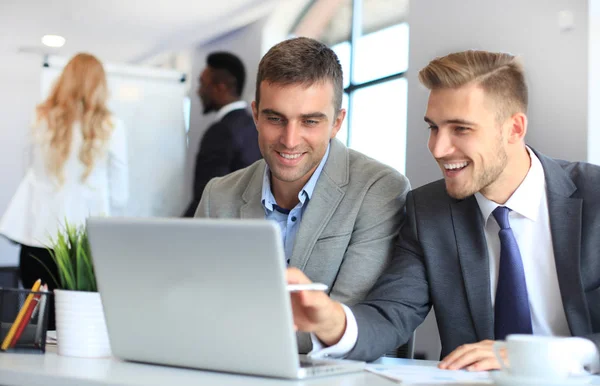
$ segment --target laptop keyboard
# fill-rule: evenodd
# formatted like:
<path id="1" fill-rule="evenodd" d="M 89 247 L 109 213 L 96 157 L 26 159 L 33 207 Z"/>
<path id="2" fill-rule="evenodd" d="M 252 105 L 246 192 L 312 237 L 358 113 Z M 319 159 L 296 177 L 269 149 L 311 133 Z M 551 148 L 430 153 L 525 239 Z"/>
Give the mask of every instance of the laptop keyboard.
<path id="1" fill-rule="evenodd" d="M 301 368 L 319 367 L 324 366 L 329 366 L 333 363 L 330 361 L 323 360 L 325 361 L 318 360 L 300 359 L 299 362 Z"/>

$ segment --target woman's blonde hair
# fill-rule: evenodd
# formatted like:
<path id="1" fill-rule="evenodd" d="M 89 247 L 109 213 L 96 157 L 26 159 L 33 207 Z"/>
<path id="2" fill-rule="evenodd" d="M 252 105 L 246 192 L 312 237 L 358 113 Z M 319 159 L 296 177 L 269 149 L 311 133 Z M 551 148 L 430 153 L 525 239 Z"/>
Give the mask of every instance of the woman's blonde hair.
<path id="1" fill-rule="evenodd" d="M 444 88 L 458 88 L 471 83 L 476 83 L 488 94 L 495 99 L 499 107 L 498 116 L 501 120 L 518 112 L 527 113 L 528 93 L 522 64 L 518 58 L 509 54 L 483 51 L 469 50 L 448 55 L 433 60 L 419 72 L 419 81 L 430 90 Z"/>
<path id="2" fill-rule="evenodd" d="M 104 68 L 99 60 L 90 54 L 80 53 L 71 59 L 65 67 L 47 99 L 37 107 L 37 121 L 45 120 L 47 124 L 47 136 L 49 140 L 48 165 L 49 171 L 57 177 L 60 182 L 64 182 L 63 167 L 71 151 L 73 126 L 75 121 L 80 121 L 83 143 L 79 153 L 79 158 L 86 168 L 81 178 L 83 182 L 92 171 L 95 161 L 102 152 L 112 133 L 114 126 L 111 119 L 111 114 L 106 105 L 108 97 L 107 84 Z"/>

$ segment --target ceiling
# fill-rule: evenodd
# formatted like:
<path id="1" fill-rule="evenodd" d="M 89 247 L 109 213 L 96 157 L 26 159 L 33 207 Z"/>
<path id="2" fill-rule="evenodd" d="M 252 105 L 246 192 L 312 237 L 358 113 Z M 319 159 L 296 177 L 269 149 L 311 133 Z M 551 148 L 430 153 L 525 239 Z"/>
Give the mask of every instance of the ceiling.
<path id="1" fill-rule="evenodd" d="M 316 13 L 306 12 L 296 27 L 302 26 L 302 32 L 311 31 L 307 34 L 301 33 L 306 36 L 311 36 L 331 45 L 350 39 L 353 1 L 351 0 L 315 0 L 310 6 L 315 7 Z M 406 21 L 409 7 L 409 0 L 362 0 L 362 33 L 366 34 Z M 314 29 L 310 27 L 311 22 L 317 24 Z"/>
<path id="2" fill-rule="evenodd" d="M 267 14 L 275 4 L 277 0 L 227 0 L 223 1 L 205 0 L 99 0 L 0 0 L 0 54 L 22 52 L 48 53 L 69 56 L 81 51 L 87 51 L 106 61 L 126 63 L 141 63 L 166 52 L 186 49 L 253 22 Z M 46 34 L 57 34 L 63 36 L 68 40 L 62 49 L 49 49 L 41 44 L 41 37 Z"/>

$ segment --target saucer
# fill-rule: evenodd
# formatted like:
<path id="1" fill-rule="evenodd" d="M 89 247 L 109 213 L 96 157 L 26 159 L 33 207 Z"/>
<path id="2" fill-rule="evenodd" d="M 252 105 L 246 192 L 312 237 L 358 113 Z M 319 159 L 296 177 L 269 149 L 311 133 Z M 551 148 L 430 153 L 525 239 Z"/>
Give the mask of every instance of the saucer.
<path id="1" fill-rule="evenodd" d="M 560 386 L 583 385 L 589 385 L 594 377 L 590 376 L 576 376 L 565 379 L 546 379 L 534 377 L 517 376 L 508 374 L 501 371 L 496 371 L 490 373 L 495 385 L 502 386 L 537 386 L 541 385 L 548 386 Z"/>

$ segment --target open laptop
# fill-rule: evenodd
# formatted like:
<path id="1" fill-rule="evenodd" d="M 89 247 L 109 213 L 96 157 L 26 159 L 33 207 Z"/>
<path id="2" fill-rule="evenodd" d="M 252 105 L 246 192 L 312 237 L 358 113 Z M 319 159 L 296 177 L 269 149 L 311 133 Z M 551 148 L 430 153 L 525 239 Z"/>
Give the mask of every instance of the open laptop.
<path id="1" fill-rule="evenodd" d="M 99 290 L 101 294 L 113 355 L 128 360 L 210 370 L 286 378 L 302 378 L 363 370 L 364 362 L 336 360 L 313 360 L 298 355 L 289 295 L 286 289 L 284 252 L 279 228 L 276 223 L 264 220 L 109 218 L 91 218 L 86 221 Z"/>

